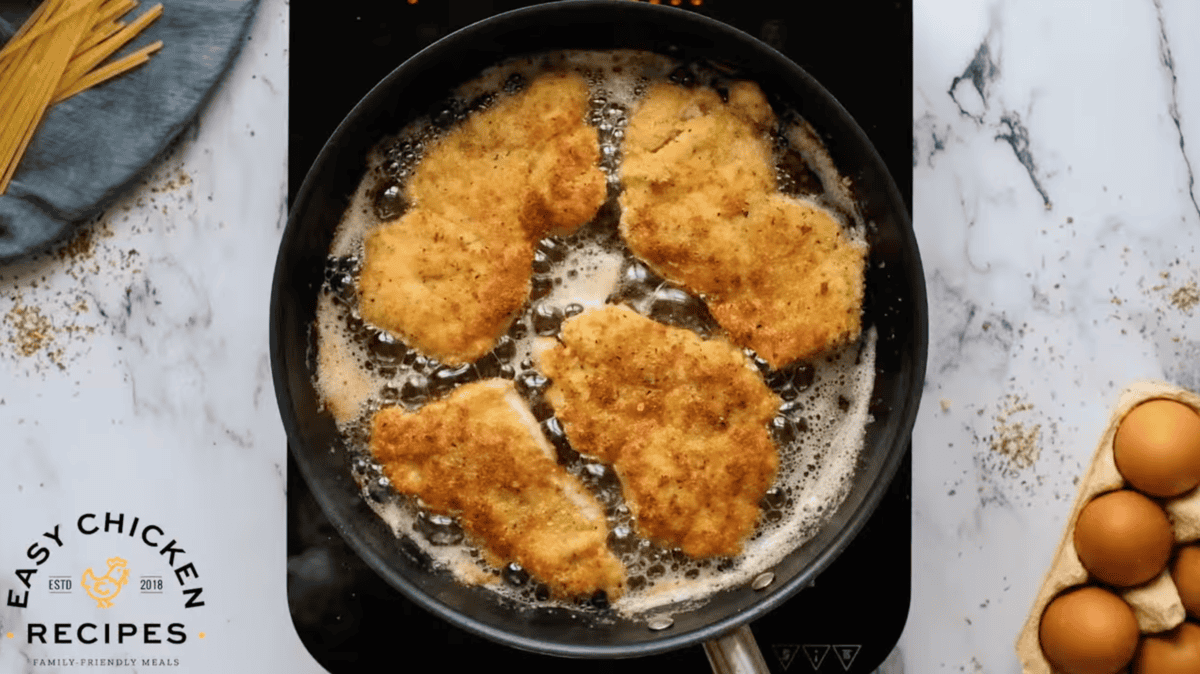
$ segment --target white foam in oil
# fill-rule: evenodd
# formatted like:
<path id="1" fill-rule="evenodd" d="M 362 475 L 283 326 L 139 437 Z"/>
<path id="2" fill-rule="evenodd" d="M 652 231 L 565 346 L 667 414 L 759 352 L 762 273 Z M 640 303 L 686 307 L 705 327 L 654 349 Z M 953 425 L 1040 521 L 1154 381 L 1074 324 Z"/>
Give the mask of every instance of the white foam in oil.
<path id="1" fill-rule="evenodd" d="M 607 207 L 577 234 L 541 241 L 534 264 L 531 300 L 492 352 L 470 366 L 448 367 L 426 357 L 360 320 L 355 305 L 355 282 L 365 234 L 382 221 L 404 212 L 403 183 L 427 148 L 448 124 L 437 118 L 418 120 L 379 144 L 368 159 L 368 170 L 334 237 L 316 324 L 315 385 L 344 434 L 366 502 L 400 535 L 417 543 L 436 563 L 466 583 L 489 584 L 504 595 L 545 604 L 544 589 L 517 568 L 490 569 L 451 518 L 422 513 L 413 499 L 395 494 L 367 449 L 370 418 L 382 406 L 401 405 L 413 410 L 468 380 L 496 376 L 515 379 L 531 409 L 529 418 L 555 445 L 564 442 L 560 427 L 539 395 L 547 382 L 534 368 L 533 349 L 539 339 L 552 339 L 563 319 L 609 301 L 621 301 L 649 316 L 712 336 L 718 331 L 699 299 L 662 281 L 628 253 L 616 233 L 616 209 Z M 628 591 L 611 606 L 626 616 L 652 617 L 694 606 L 720 589 L 747 584 L 813 536 L 843 501 L 852 483 L 869 416 L 868 406 L 874 379 L 875 330 L 866 329 L 859 341 L 830 356 L 772 372 L 762 367 L 765 378 L 785 401 L 771 427 L 781 453 L 779 477 L 764 501 L 760 524 L 739 557 L 696 561 L 638 538 L 611 468 L 571 453 L 563 461 L 604 504 L 611 529 L 610 543 L 629 569 Z M 637 52 L 561 52 L 499 65 L 454 92 L 445 114 L 460 117 L 518 89 L 546 68 L 574 68 L 585 75 L 593 93 L 588 117 L 601 139 L 602 168 L 616 188 L 624 126 L 648 82 L 679 75 L 678 64 L 665 57 Z M 852 240 L 865 244 L 865 230 L 848 188 L 811 128 L 802 120 L 780 132 L 787 140 L 779 157 L 781 190 L 823 207 L 839 218 Z"/>

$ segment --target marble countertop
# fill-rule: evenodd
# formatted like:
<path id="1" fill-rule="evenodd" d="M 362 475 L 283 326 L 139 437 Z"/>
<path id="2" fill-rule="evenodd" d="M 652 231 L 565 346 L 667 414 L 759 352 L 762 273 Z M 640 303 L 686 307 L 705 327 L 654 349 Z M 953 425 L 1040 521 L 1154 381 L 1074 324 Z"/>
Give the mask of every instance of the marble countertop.
<path id="1" fill-rule="evenodd" d="M 286 218 L 288 79 L 288 2 L 262 0 L 242 54 L 205 109 L 143 183 L 70 240 L 45 254 L 0 269 L 0 528 L 0 672 L 52 672 L 84 666 L 91 671 L 144 671 L 164 662 L 175 671 L 319 672 L 293 630 L 286 602 L 284 435 L 274 397 L 267 348 L 269 290 L 278 243 Z M 85 569 L 106 576 L 112 557 L 126 560 L 130 577 L 111 609 L 101 608 L 86 595 L 79 576 Z M 27 643 L 30 624 L 47 624 L 47 645 Z M 50 576 L 67 576 L 74 586 L 64 595 L 49 591 Z M 28 596 L 17 571 L 33 569 Z M 64 624 L 62 638 L 72 643 L 55 643 L 55 624 Z M 119 639 L 122 624 L 137 633 Z"/>
<path id="2" fill-rule="evenodd" d="M 914 433 L 913 478 L 913 590 L 909 621 L 898 648 L 905 672 L 1019 672 L 1014 645 L 1057 544 L 1078 486 L 1123 387 L 1140 379 L 1161 379 L 1192 390 L 1200 389 L 1200 252 L 1200 185 L 1200 45 L 1193 38 L 1200 26 L 1200 5 L 1186 0 L 1079 4 L 1005 0 L 996 3 L 921 0 L 914 5 L 913 217 L 925 268 L 931 319 L 926 391 Z"/>
<path id="3" fill-rule="evenodd" d="M 1159 379 L 1200 390 L 1200 185 L 1200 42 L 1200 5 L 1189 0 L 1065 3 L 918 0 L 914 5 L 913 216 L 925 267 L 931 316 L 928 379 L 913 439 L 913 598 L 907 627 L 884 672 L 1020 672 L 1013 646 L 1059 537 L 1083 470 L 1123 386 L 1140 379 Z M 0 270 L 0 592 L 0 672 L 51 672 L 93 658 L 92 671 L 131 671 L 126 660 L 176 660 L 176 671 L 320 672 L 294 633 L 286 602 L 284 436 L 275 401 L 267 349 L 267 306 L 274 259 L 286 216 L 288 5 L 284 0 L 263 0 L 245 51 L 212 102 L 143 184 L 62 247 Z M 121 619 L 110 619 L 77 582 L 84 568 L 103 576 L 115 556 L 127 561 L 131 575 Z M 27 643 L 30 623 L 47 625 L 47 645 Z M 70 593 L 51 592 L 53 575 L 77 579 Z M 119 623 L 137 631 L 118 644 Z"/>

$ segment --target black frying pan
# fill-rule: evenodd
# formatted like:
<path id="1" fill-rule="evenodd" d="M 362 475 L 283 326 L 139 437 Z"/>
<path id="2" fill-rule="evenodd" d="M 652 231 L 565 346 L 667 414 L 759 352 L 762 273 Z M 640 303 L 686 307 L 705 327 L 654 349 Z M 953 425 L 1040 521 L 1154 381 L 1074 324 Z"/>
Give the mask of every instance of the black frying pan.
<path id="1" fill-rule="evenodd" d="M 456 32 L 414 56 L 386 77 L 350 112 L 322 150 L 298 191 L 281 244 L 272 292 L 270 347 L 276 392 L 291 451 L 312 493 L 351 547 L 388 582 L 420 606 L 466 630 L 527 651 L 575 657 L 629 657 L 653 654 L 715 638 L 759 617 L 808 584 L 837 557 L 871 515 L 902 459 L 920 398 L 927 349 L 927 323 L 924 281 L 915 239 L 902 199 L 878 154 L 845 110 L 808 74 L 769 47 L 731 27 L 696 14 L 648 4 L 605 0 L 575 0 L 505 13 Z M 413 545 L 397 539 L 362 499 L 332 419 L 320 411 L 312 383 L 310 331 L 332 234 L 364 171 L 366 152 L 377 142 L 443 102 L 450 89 L 498 61 L 522 54 L 561 49 L 608 49 L 613 48 L 649 49 L 685 59 L 707 60 L 731 66 L 755 81 L 777 102 L 794 108 L 820 132 L 839 170 L 853 180 L 862 212 L 871 226 L 865 323 L 878 327 L 877 371 L 866 444 L 849 496 L 818 535 L 786 557 L 774 570 L 776 581 L 765 590 L 738 589 L 720 593 L 698 610 L 676 614 L 671 628 L 652 632 L 644 622 L 593 619 L 561 610 L 517 608 L 499 601 L 490 591 L 462 586 L 445 573 L 434 571 Z"/>

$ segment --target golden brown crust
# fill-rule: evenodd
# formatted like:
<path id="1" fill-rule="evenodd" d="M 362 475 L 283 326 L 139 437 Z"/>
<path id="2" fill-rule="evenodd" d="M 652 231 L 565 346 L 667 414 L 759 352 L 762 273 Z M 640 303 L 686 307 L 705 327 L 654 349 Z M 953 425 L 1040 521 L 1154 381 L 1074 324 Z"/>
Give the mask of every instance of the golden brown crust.
<path id="1" fill-rule="evenodd" d="M 769 389 L 741 351 L 723 340 L 704 340 L 687 330 L 662 325 L 622 307 L 611 306 L 584 313 L 564 323 L 559 343 L 541 352 L 539 362 L 551 382 L 547 394 L 574 448 L 613 465 L 642 535 L 695 557 L 737 554 L 756 524 L 761 499 L 773 481 L 778 465 L 778 454 L 767 427 L 782 401 Z"/>
<path id="2" fill-rule="evenodd" d="M 596 130 L 585 123 L 589 95 L 586 83 L 578 74 L 561 72 L 544 75 L 532 81 L 526 90 L 503 100 L 491 108 L 471 116 L 438 143 L 420 163 L 408 190 L 417 207 L 433 209 L 450 217 L 478 218 L 482 216 L 501 220 L 507 228 L 520 224 L 531 244 L 549 234 L 570 231 L 592 217 L 605 198 L 606 178 L 599 168 L 599 144 Z"/>
<path id="3" fill-rule="evenodd" d="M 365 240 L 364 266 L 360 278 L 360 310 L 365 320 L 395 334 L 416 349 L 454 364 L 471 361 L 488 352 L 524 303 L 529 291 L 533 247 L 492 227 L 470 231 L 430 210 L 415 209 L 388 226 L 374 229 Z"/>
<path id="4" fill-rule="evenodd" d="M 361 311 L 365 320 L 396 334 L 426 354 L 452 364 L 474 361 L 491 349 L 528 297 L 531 265 L 537 241 L 550 234 L 570 231 L 593 217 L 606 196 L 606 178 L 599 168 L 598 132 L 584 123 L 589 90 L 578 74 L 553 73 L 535 79 L 526 90 L 466 119 L 427 152 L 406 189 L 414 208 L 402 218 L 381 225 L 367 236 L 364 264 L 360 279 Z"/>
<path id="5" fill-rule="evenodd" d="M 859 334 L 863 284 L 864 250 L 846 239 L 838 222 L 823 210 L 778 193 L 766 130 L 774 119 L 767 102 L 756 85 L 742 81 L 731 88 L 727 104 L 708 88 L 689 89 L 667 84 L 653 86 L 629 122 L 624 150 L 621 230 L 633 252 L 667 278 L 703 295 L 713 315 L 736 344 L 752 348 L 775 368 L 810 357 L 854 339 Z"/>
<path id="6" fill-rule="evenodd" d="M 607 547 L 607 528 L 601 506 L 579 481 L 557 464 L 551 448 L 535 429 L 536 423 L 508 380 L 488 380 L 462 385 L 445 399 L 428 404 L 413 414 L 397 407 L 379 410 L 372 423 L 371 450 L 398 491 L 419 497 L 433 512 L 454 516 L 498 567 L 514 560 L 549 587 L 555 597 L 589 596 L 602 589 L 613 599 L 622 593 L 625 568 Z"/>

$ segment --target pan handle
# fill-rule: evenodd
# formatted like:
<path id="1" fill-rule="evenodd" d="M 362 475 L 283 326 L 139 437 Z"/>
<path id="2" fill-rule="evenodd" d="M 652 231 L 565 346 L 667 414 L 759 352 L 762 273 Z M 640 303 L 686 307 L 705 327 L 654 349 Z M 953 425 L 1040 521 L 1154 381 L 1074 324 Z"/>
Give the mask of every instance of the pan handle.
<path id="1" fill-rule="evenodd" d="M 703 646 L 714 674 L 768 674 L 769 670 L 755 639 L 749 625 L 742 625 L 736 629 L 714 640 L 705 642 Z"/>

